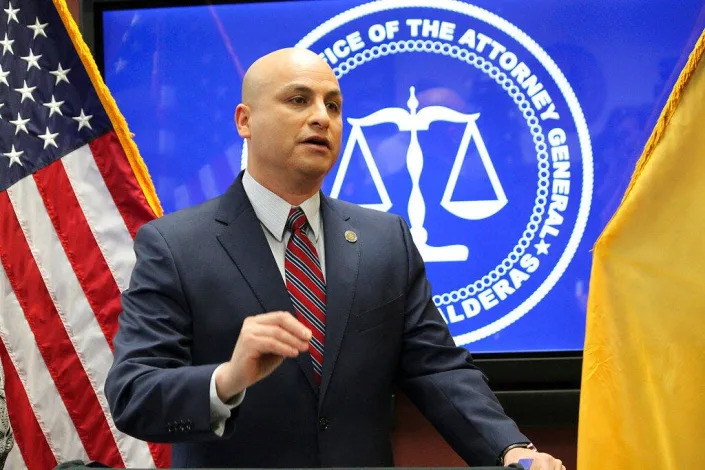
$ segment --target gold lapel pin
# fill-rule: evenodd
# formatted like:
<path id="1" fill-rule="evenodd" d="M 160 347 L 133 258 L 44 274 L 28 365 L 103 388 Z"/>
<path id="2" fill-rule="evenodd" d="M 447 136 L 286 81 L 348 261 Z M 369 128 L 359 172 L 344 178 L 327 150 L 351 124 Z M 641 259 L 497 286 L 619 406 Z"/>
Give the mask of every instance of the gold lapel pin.
<path id="1" fill-rule="evenodd" d="M 352 231 L 348 230 L 347 230 L 344 235 L 345 239 L 349 242 L 351 243 L 355 243 L 357 241 L 358 237 L 356 233 Z"/>

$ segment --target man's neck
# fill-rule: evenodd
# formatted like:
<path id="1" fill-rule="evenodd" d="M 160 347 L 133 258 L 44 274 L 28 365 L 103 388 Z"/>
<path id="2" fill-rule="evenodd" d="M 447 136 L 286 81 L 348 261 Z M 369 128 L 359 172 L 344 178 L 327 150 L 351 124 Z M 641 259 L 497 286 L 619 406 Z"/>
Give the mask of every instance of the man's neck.
<path id="1" fill-rule="evenodd" d="M 288 203 L 293 206 L 299 206 L 305 201 L 310 198 L 320 190 L 320 184 L 299 184 L 288 182 L 290 184 L 277 184 L 273 178 L 264 177 L 248 167 L 247 171 L 254 180 L 262 186 L 278 196 Z"/>

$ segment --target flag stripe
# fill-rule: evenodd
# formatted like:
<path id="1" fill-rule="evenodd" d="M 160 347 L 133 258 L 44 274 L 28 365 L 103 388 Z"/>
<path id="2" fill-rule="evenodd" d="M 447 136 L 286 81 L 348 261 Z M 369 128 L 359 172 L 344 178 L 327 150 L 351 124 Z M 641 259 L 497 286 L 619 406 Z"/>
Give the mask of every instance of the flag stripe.
<path id="1" fill-rule="evenodd" d="M 99 171 L 89 147 L 86 145 L 70 153 L 61 160 L 74 192 L 96 241 L 120 291 L 127 289 L 130 277 L 135 261 L 135 256 L 132 247 L 133 241 L 125 224 Z"/>
<path id="2" fill-rule="evenodd" d="M 9 359 L 24 389 L 29 408 L 18 408 L 19 417 L 34 413 L 38 426 L 42 431 L 55 458 L 60 461 L 75 459 L 85 460 L 87 456 L 75 427 L 45 364 L 24 313 L 12 290 L 4 268 L 0 264 L 0 309 L 3 313 L 0 317 L 0 340 L 8 352 Z M 8 406 L 20 406 L 21 401 L 8 400 Z"/>
<path id="3" fill-rule="evenodd" d="M 171 467 L 171 447 L 167 444 L 161 444 L 149 442 L 147 443 L 152 463 L 148 464 L 131 464 L 128 466 L 143 467 L 153 467 L 166 468 Z M 132 461 L 138 460 L 136 459 L 129 459 Z"/>
<path id="4" fill-rule="evenodd" d="M 117 332 L 117 317 L 121 310 L 119 290 L 90 229 L 64 170 L 62 164 L 52 164 L 34 174 L 35 182 L 62 246 L 85 296 L 112 351 L 112 340 Z M 55 197 L 59 193 L 62 197 Z"/>
<path id="5" fill-rule="evenodd" d="M 7 464 L 13 469 L 51 469 L 57 462 L 71 459 L 96 460 L 117 467 L 169 466 L 169 446 L 144 443 L 116 430 L 102 387 L 113 359 L 111 343 L 117 329 L 121 290 L 127 288 L 135 259 L 131 244 L 140 225 L 162 213 L 153 186 L 124 121 L 105 86 L 63 0 L 23 0 L 19 17 L 6 34 L 17 50 L 39 47 L 42 59 L 35 73 L 36 94 L 61 101 L 64 115 L 47 120 L 47 110 L 39 100 L 6 100 L 3 114 L 27 117 L 29 132 L 35 136 L 46 129 L 44 146 L 38 139 L 25 139 L 11 126 L 0 126 L 0 139 L 13 157 L 0 170 L 0 262 L 0 335 L 8 361 L 15 369 L 16 387 L 26 395 L 20 408 L 13 408 L 15 432 L 21 437 Z M 5 85 L 17 91 L 28 65 L 11 54 L 1 58 L 10 73 Z M 46 34 L 27 35 L 26 25 L 38 17 L 46 28 Z M 63 68 L 61 84 L 52 74 Z M 49 451 L 38 451 L 40 438 Z M 1 21 L 10 20 L 6 13 L 0 12 Z M 73 118 L 80 112 L 80 126 Z M 91 141 L 98 157 L 93 156 Z"/>
<path id="6" fill-rule="evenodd" d="M 150 208 L 144 195 L 130 166 L 126 156 L 114 131 L 110 131 L 104 135 L 93 140 L 89 144 L 98 168 L 127 227 L 133 240 L 139 227 L 150 220 L 154 219 L 155 215 Z"/>
<path id="7" fill-rule="evenodd" d="M 87 389 L 83 391 L 97 399 L 104 418 L 101 423 L 97 414 L 92 416 L 94 425 L 107 426 L 123 459 L 138 466 L 154 466 L 149 447 L 143 442 L 127 436 L 115 428 L 103 390 L 104 383 L 113 358 L 112 352 L 92 309 L 83 293 L 80 283 L 63 249 L 57 234 L 47 213 L 38 188 L 33 178 L 25 178 L 7 191 L 11 199 L 37 264 L 43 272 L 43 281 L 55 302 L 55 308 L 59 315 L 84 370 L 84 375 L 93 390 Z M 104 436 L 107 444 L 109 436 Z M 106 456 L 102 460 L 107 465 Z M 58 161 L 54 165 L 61 167 Z M 89 454 L 93 459 L 101 460 L 95 457 Z"/>
<path id="8" fill-rule="evenodd" d="M 72 152 L 61 160 L 72 189 L 105 262 L 117 286 L 117 290 L 114 294 L 117 308 L 106 321 L 111 319 L 117 329 L 117 319 L 120 311 L 119 296 L 120 291 L 127 289 L 130 276 L 136 259 L 132 247 L 132 238 L 117 208 L 98 168 L 90 147 L 87 145 Z M 126 454 L 129 460 L 128 465 L 143 466 L 153 466 L 156 461 L 165 466 L 169 466 L 169 450 L 167 446 L 149 443 L 148 447 L 151 455 L 145 454 L 144 449 Z M 129 442 L 129 446 L 143 447 L 144 443 L 118 432 L 118 444 L 122 450 L 124 441 Z M 95 279 L 91 279 L 91 283 L 96 283 Z M 123 458 L 127 457 L 123 451 Z"/>
<path id="9" fill-rule="evenodd" d="M 80 286 L 71 287 L 71 280 L 78 283 L 57 239 L 50 241 L 54 231 L 32 178 L 25 178 L 0 195 L 0 213 L 5 214 L 2 238 L 4 243 L 0 250 L 10 283 L 30 325 L 44 360 L 79 434 L 89 457 L 112 466 L 124 466 L 105 418 L 104 411 L 96 395 L 96 388 L 85 372 L 86 360 L 91 361 L 91 369 L 101 370 L 103 376 L 110 365 L 110 358 L 106 361 L 104 350 L 110 351 L 93 315 L 81 294 Z M 71 312 L 71 323 L 67 322 L 65 312 Z M 23 208 L 14 212 L 12 205 Z"/>
<path id="10" fill-rule="evenodd" d="M 30 470 L 45 470 L 48 463 L 50 468 L 56 466 L 57 462 L 51 450 L 37 421 L 19 377 L 10 359 L 4 343 L 0 340 L 0 355 L 5 375 L 5 391 L 8 408 L 8 413 L 15 441 L 15 446 L 19 448 L 22 453 L 22 458 Z M 11 463 L 8 468 L 15 470 Z"/>

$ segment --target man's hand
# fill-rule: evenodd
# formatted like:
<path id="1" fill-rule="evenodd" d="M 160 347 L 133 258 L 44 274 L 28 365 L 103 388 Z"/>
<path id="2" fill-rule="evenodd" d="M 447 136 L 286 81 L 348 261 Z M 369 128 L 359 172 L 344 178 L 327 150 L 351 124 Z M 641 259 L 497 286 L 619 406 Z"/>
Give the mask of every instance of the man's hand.
<path id="1" fill-rule="evenodd" d="M 279 312 L 267 313 L 249 317 L 245 319 L 230 360 L 217 370 L 215 379 L 216 391 L 219 398 L 225 402 L 251 385 L 268 376 L 282 363 L 284 359 L 297 357 L 300 353 L 308 350 L 312 332 L 288 312 Z"/>
<path id="2" fill-rule="evenodd" d="M 548 454 L 525 448 L 517 447 L 509 450 L 504 458 L 504 465 L 507 466 L 514 463 L 518 463 L 520 459 L 532 459 L 533 461 L 529 470 L 566 470 L 566 467 L 562 465 L 562 461 L 553 457 Z"/>

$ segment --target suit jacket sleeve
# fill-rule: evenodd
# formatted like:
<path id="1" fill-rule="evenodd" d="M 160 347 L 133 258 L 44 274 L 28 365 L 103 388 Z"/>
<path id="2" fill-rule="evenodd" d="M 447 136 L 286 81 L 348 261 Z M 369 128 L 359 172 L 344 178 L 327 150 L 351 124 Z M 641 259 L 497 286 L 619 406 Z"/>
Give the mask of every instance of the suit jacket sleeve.
<path id="1" fill-rule="evenodd" d="M 426 276 L 423 260 L 413 242 L 407 226 L 402 219 L 402 233 L 408 256 L 405 329 L 400 367 L 400 386 L 462 458 L 471 465 L 493 465 L 503 450 L 511 444 L 529 441 L 506 414 L 488 386 L 484 374 L 475 366 L 469 353 L 463 348 L 456 347 L 446 325 L 432 300 L 430 286 Z"/>
<path id="2" fill-rule="evenodd" d="M 124 432 L 140 439 L 156 442 L 170 442 L 219 438 L 211 429 L 209 393 L 210 378 L 217 365 L 191 365 L 192 322 L 188 302 L 184 295 L 177 266 L 167 243 L 158 229 L 151 224 L 146 224 L 138 232 L 135 242 L 136 263 L 129 286 L 122 296 L 123 311 L 119 318 L 119 330 L 114 340 L 114 361 L 106 380 L 105 391 L 116 426 Z M 234 419 L 226 421 L 224 436 L 232 433 Z"/>

